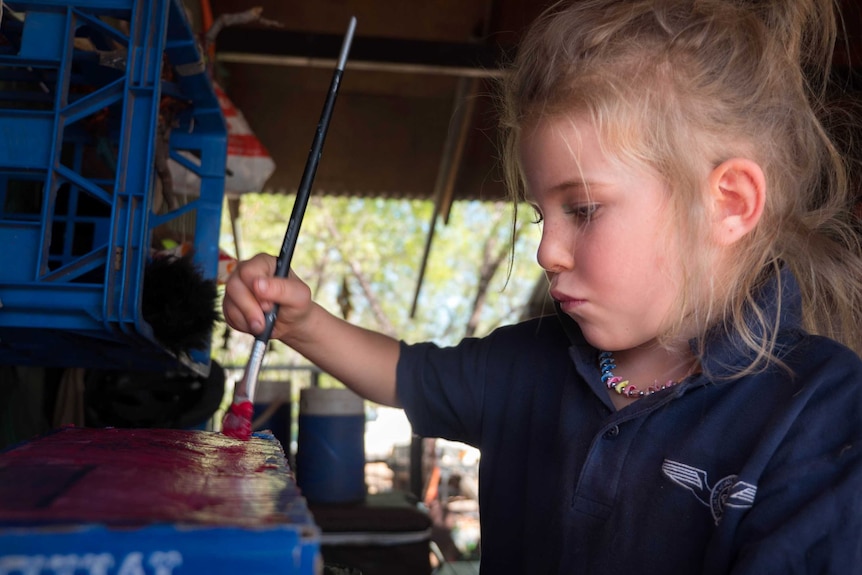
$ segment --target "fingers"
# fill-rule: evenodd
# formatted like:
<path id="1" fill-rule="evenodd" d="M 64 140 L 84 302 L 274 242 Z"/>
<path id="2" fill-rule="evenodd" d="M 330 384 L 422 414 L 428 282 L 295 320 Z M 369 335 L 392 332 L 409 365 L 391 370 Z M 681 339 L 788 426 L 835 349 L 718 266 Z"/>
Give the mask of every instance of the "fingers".
<path id="1" fill-rule="evenodd" d="M 291 272 L 289 279 L 275 278 L 276 258 L 265 254 L 259 254 L 251 259 L 241 262 L 227 281 L 223 309 L 224 317 L 228 324 L 235 329 L 257 335 L 263 331 L 265 324 L 265 314 L 277 303 L 280 308 L 273 336 L 283 332 L 285 324 L 298 318 L 310 303 L 310 289 Z"/>
<path id="2" fill-rule="evenodd" d="M 250 259 L 240 262 L 226 282 L 223 308 L 223 314 L 226 321 L 230 326 L 237 330 L 255 334 L 260 333 L 263 329 L 265 321 L 264 313 L 271 308 L 271 302 L 262 302 L 253 290 L 253 285 L 258 279 L 272 276 L 275 270 L 275 258 L 265 254 L 259 254 Z"/>

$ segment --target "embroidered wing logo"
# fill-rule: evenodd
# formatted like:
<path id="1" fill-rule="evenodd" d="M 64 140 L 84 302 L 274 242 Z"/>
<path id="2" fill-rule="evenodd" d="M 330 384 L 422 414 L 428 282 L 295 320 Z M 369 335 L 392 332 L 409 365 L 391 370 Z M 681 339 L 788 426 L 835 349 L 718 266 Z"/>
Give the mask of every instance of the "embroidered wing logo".
<path id="1" fill-rule="evenodd" d="M 719 524 L 726 508 L 750 508 L 753 504 L 757 490 L 756 486 L 746 482 L 738 481 L 738 475 L 730 475 L 718 480 L 714 486 L 709 485 L 706 471 L 681 463 L 670 460 L 665 460 L 662 465 L 662 472 L 673 482 L 692 492 L 697 500 L 710 509 L 716 525 Z"/>

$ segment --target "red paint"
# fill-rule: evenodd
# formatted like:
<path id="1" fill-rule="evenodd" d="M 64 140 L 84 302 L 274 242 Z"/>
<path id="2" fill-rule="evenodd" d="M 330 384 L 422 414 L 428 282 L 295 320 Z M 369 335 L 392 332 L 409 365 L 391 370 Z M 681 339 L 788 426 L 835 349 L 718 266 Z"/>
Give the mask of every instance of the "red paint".
<path id="1" fill-rule="evenodd" d="M 245 401 L 238 404 L 236 403 L 232 404 L 225 416 L 222 425 L 222 431 L 226 436 L 246 441 L 250 438 L 252 431 L 252 426 L 253 404 L 249 401 Z"/>
<path id="2" fill-rule="evenodd" d="M 250 526 L 286 522 L 286 510 L 301 497 L 278 441 L 271 437 L 256 435 L 244 441 L 204 431 L 93 429 L 69 427 L 21 445 L 0 455 L 0 524 L 83 523 L 102 523 L 112 525 L 136 525 L 160 522 L 193 524 Z"/>

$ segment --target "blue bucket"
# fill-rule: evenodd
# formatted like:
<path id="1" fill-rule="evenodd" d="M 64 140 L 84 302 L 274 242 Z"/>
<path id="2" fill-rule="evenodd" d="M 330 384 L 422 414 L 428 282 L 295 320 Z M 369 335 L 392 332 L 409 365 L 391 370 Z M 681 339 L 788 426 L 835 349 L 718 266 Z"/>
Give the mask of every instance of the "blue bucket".
<path id="1" fill-rule="evenodd" d="M 310 387 L 301 390 L 300 395 L 296 465 L 297 483 L 308 503 L 349 503 L 363 500 L 366 494 L 364 437 L 365 415 L 363 399 L 347 389 Z"/>

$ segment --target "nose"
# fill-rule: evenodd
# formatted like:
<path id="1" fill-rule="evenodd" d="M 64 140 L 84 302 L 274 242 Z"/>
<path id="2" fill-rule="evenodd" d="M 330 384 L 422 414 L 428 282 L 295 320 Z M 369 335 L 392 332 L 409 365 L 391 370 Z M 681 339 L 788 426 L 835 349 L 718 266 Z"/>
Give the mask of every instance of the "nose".
<path id="1" fill-rule="evenodd" d="M 543 225 L 541 238 L 537 251 L 537 262 L 544 271 L 551 273 L 558 273 L 574 268 L 574 251 L 573 238 L 562 230 L 559 225 L 554 225 L 546 221 Z"/>

